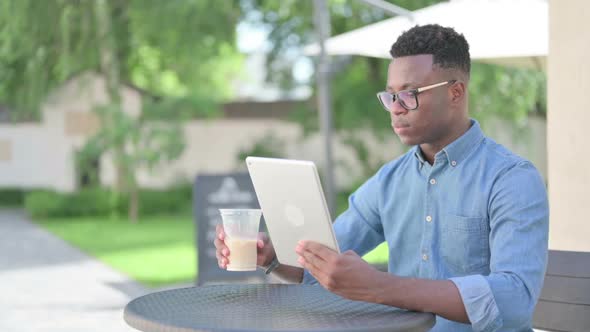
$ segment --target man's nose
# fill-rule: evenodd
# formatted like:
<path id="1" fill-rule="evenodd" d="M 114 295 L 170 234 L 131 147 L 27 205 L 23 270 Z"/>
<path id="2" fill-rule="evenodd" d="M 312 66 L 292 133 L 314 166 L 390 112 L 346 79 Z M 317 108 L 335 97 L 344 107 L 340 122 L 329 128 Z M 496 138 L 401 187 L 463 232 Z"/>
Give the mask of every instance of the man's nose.
<path id="1" fill-rule="evenodd" d="M 401 104 L 399 100 L 400 99 L 397 99 L 391 103 L 390 111 L 392 114 L 397 116 L 405 114 L 408 112 Z"/>

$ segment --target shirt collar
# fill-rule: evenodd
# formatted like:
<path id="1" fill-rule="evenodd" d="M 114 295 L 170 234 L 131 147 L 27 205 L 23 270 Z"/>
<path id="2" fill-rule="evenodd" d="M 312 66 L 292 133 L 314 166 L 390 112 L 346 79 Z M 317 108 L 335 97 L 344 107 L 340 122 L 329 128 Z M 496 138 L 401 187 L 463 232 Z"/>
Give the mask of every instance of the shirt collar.
<path id="1" fill-rule="evenodd" d="M 464 134 L 437 153 L 435 159 L 440 157 L 444 154 L 448 160 L 448 164 L 454 167 L 463 162 L 473 149 L 478 146 L 485 137 L 478 122 L 471 118 L 471 127 Z M 418 144 L 414 149 L 414 154 L 422 166 L 426 161 Z"/>
<path id="2" fill-rule="evenodd" d="M 421 168 L 423 166 L 426 161 L 418 144 L 414 148 L 414 155 L 418 160 Z"/>
<path id="3" fill-rule="evenodd" d="M 466 158 L 484 139 L 484 135 L 481 129 L 479 124 L 476 120 L 472 119 L 471 122 L 471 126 L 467 132 L 447 146 L 442 150 L 446 155 L 448 159 L 449 164 L 454 167 L 463 162 Z"/>
<path id="4" fill-rule="evenodd" d="M 420 150 L 420 145 L 416 145 L 415 147 L 414 145 L 414 154 L 420 163 L 420 165 L 423 165 L 426 161 L 426 159 L 424 159 L 424 155 L 422 155 L 422 150 Z"/>

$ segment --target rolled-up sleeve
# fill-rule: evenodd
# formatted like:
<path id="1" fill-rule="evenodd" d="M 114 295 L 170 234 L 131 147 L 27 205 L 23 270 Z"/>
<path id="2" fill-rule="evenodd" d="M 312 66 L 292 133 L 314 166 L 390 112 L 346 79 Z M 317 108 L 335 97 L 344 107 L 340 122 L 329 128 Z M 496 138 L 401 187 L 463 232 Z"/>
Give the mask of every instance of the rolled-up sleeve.
<path id="1" fill-rule="evenodd" d="M 457 286 L 473 329 L 479 331 L 521 330 L 530 327 L 533 313 L 542 288 L 547 261 L 549 210 L 545 186 L 537 170 L 528 162 L 521 162 L 501 175 L 493 186 L 488 208 L 490 221 L 490 275 L 473 275 L 449 279 Z"/>
<path id="2" fill-rule="evenodd" d="M 471 275 L 471 276 L 452 278 L 451 279 L 459 290 L 462 299 L 465 306 L 466 312 L 473 327 L 474 331 L 498 331 L 502 326 L 503 322 L 497 305 L 488 281 L 482 275 Z"/>

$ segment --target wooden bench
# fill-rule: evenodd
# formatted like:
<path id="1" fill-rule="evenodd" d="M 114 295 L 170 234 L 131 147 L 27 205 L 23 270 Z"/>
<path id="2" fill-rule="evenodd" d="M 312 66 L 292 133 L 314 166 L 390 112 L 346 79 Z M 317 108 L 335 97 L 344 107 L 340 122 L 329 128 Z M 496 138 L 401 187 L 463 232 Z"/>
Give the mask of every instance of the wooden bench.
<path id="1" fill-rule="evenodd" d="M 533 326 L 539 329 L 550 331 L 578 331 L 583 332 L 590 331 L 590 252 L 578 252 L 549 250 L 548 266 L 542 292 L 534 313 Z"/>

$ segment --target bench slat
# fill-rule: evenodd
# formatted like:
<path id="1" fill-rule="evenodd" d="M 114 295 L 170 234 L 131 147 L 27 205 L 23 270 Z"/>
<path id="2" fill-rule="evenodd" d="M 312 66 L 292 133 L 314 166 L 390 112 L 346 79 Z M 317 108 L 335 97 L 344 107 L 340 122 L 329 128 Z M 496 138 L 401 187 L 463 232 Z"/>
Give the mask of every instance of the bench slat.
<path id="1" fill-rule="evenodd" d="M 544 286 L 540 298 L 542 300 L 546 300 L 556 302 L 560 302 L 576 304 L 590 305 L 590 278 L 575 278 L 555 276 L 548 276 L 545 277 Z"/>
<path id="2" fill-rule="evenodd" d="M 549 275 L 574 277 L 583 278 L 590 278 L 590 253 L 586 252 L 560 251 L 556 250 L 549 250 L 548 265 L 546 274 Z"/>
<path id="3" fill-rule="evenodd" d="M 537 305 L 533 319 L 533 326 L 536 328 L 548 330 L 568 331 L 585 332 L 590 330 L 590 305 L 567 304 L 554 302 L 549 302 L 541 300 Z"/>

